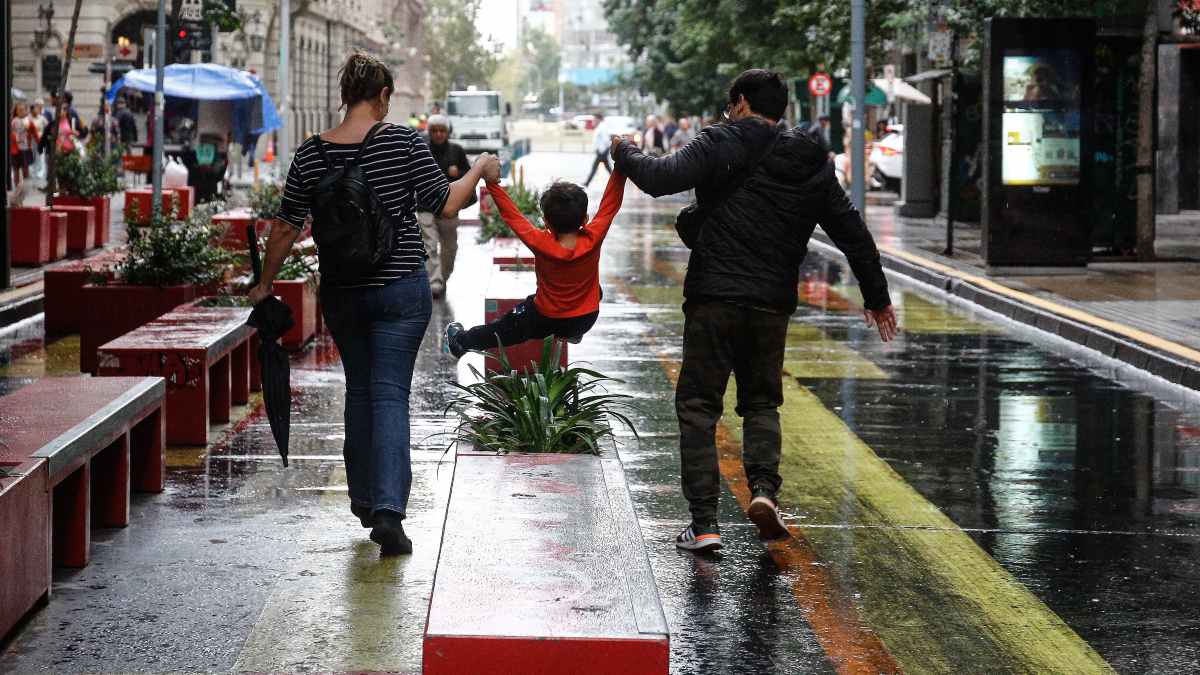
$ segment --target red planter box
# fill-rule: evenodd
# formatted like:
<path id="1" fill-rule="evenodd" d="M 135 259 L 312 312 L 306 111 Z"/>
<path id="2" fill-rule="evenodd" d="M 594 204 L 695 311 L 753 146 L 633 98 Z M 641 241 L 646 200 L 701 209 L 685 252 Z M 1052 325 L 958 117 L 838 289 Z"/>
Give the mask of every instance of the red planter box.
<path id="1" fill-rule="evenodd" d="M 535 258 L 531 250 L 518 238 L 494 238 L 492 242 L 492 265 L 526 266 L 532 268 L 535 263 Z"/>
<path id="2" fill-rule="evenodd" d="M 51 207 L 51 211 L 67 214 L 67 250 L 72 253 L 83 253 L 92 248 L 95 240 L 95 222 L 96 210 L 90 206 L 56 206 Z"/>
<path id="3" fill-rule="evenodd" d="M 50 229 L 50 256 L 51 260 L 59 260 L 67 256 L 67 249 L 68 219 L 67 214 L 60 212 L 53 211 L 49 213 Z"/>
<path id="4" fill-rule="evenodd" d="M 124 216 L 126 223 L 137 225 L 144 225 L 149 223 L 152 212 L 151 208 L 153 192 L 152 188 L 139 188 L 135 189 L 126 189 L 125 194 Z M 164 213 L 171 212 L 180 198 L 177 193 L 165 188 L 162 193 L 162 206 Z"/>
<path id="5" fill-rule="evenodd" d="M 274 285 L 275 294 L 291 308 L 295 325 L 281 338 L 281 343 L 285 348 L 294 349 L 302 347 L 317 332 L 317 294 L 315 285 L 306 280 L 275 280 Z"/>
<path id="6" fill-rule="evenodd" d="M 44 328 L 47 335 L 51 336 L 75 333 L 79 334 L 83 303 L 82 287 L 87 283 L 91 274 L 100 273 L 110 280 L 113 278 L 110 268 L 124 258 L 126 252 L 122 249 L 113 249 L 88 258 L 57 266 L 45 270 L 43 276 L 44 302 Z"/>
<path id="7" fill-rule="evenodd" d="M 39 266 L 49 262 L 51 251 L 51 229 L 48 209 L 44 207 L 9 207 L 9 215 L 11 234 L 11 260 L 13 265 Z"/>
<path id="8" fill-rule="evenodd" d="M 191 186 L 180 186 L 182 187 L 164 188 L 164 191 L 169 190 L 177 194 L 179 209 L 177 215 L 178 219 L 185 219 L 189 217 L 195 205 L 195 188 Z"/>
<path id="9" fill-rule="evenodd" d="M 0 529 L 6 545 L 0 546 L 0 640 L 41 599 L 48 596 L 51 587 L 50 488 L 45 460 L 30 458 L 26 460 L 8 458 L 0 463 L 4 467 L 22 475 L 0 479 Z"/>
<path id="10" fill-rule="evenodd" d="M 95 210 L 95 234 L 92 247 L 100 247 L 106 244 L 110 239 L 111 213 L 111 197 L 107 195 L 98 197 L 86 198 L 70 195 L 58 195 L 53 198 L 53 206 L 92 206 Z"/>
<path id="11" fill-rule="evenodd" d="M 246 230 L 247 225 L 254 224 L 256 235 L 262 237 L 269 232 L 271 219 L 257 219 L 249 209 L 242 208 L 220 213 L 213 217 L 213 224 L 224 228 L 224 234 L 219 245 L 227 250 L 243 252 L 247 251 Z"/>
<path id="12" fill-rule="evenodd" d="M 525 299 L 536 290 L 536 277 L 534 271 L 506 271 L 494 265 L 485 294 L 484 321 L 490 323 L 497 320 Z M 540 363 L 544 344 L 542 340 L 530 340 L 519 344 L 505 347 L 505 354 L 511 366 L 518 371 L 526 370 L 530 365 Z M 498 349 L 491 349 L 485 361 L 485 369 L 489 371 L 497 371 L 500 367 L 499 359 L 489 354 L 498 354 Z M 564 341 L 560 341 L 560 364 L 565 367 L 568 362 L 568 344 Z"/>
<path id="13" fill-rule="evenodd" d="M 192 284 L 168 287 L 139 286 L 122 284 L 95 285 L 87 284 L 82 287 L 82 311 L 80 319 L 80 371 L 95 374 L 97 369 L 97 351 L 100 346 L 163 315 L 180 305 L 196 299 L 199 295 L 198 289 Z"/>

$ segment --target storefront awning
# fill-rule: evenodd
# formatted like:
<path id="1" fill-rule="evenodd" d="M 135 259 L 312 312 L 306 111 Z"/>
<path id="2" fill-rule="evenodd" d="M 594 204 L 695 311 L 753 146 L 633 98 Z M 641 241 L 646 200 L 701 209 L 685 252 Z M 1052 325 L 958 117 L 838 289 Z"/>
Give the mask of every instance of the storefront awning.
<path id="1" fill-rule="evenodd" d="M 921 104 L 932 104 L 932 99 L 903 80 L 899 79 L 894 79 L 890 86 L 890 90 L 895 100 Z M 874 86 L 885 92 L 885 97 L 889 89 L 889 85 L 887 80 L 882 78 L 872 80 Z"/>

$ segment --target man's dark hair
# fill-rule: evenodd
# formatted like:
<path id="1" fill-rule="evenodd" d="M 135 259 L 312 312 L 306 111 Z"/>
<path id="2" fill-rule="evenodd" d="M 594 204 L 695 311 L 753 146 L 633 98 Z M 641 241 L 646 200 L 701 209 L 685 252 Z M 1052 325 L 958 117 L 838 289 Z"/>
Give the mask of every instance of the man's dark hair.
<path id="1" fill-rule="evenodd" d="M 540 197 L 540 207 L 546 224 L 557 234 L 568 234 L 578 231 L 583 225 L 587 215 L 588 198 L 586 192 L 578 185 L 564 181 L 558 181 L 545 190 Z"/>
<path id="2" fill-rule="evenodd" d="M 818 118 L 818 122 L 821 123 L 830 122 L 831 119 L 829 115 L 820 115 Z"/>
<path id="3" fill-rule="evenodd" d="M 71 91 L 66 91 L 63 93 L 63 97 L 68 105 L 73 104 L 73 95 Z"/>
<path id="4" fill-rule="evenodd" d="M 777 120 L 782 117 L 787 105 L 788 93 L 786 85 L 778 73 L 762 69 L 751 69 L 745 71 L 734 80 L 729 89 L 729 103 L 736 104 L 743 95 L 753 112 L 772 120 Z"/>

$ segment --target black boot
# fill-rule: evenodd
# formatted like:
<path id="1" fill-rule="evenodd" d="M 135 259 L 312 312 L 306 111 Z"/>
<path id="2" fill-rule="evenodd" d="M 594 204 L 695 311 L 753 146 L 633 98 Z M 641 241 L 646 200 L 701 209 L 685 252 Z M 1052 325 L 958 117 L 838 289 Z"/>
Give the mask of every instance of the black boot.
<path id="1" fill-rule="evenodd" d="M 381 546 L 381 555 L 388 556 L 412 553 L 412 542 L 406 535 L 402 525 L 403 515 L 389 510 L 381 510 L 374 513 L 374 527 L 371 532 L 370 539 Z"/>
<path id="2" fill-rule="evenodd" d="M 350 509 L 355 516 L 358 517 L 363 528 L 368 529 L 372 528 L 374 525 L 374 520 L 372 514 L 372 510 L 368 507 L 364 507 L 351 503 Z"/>

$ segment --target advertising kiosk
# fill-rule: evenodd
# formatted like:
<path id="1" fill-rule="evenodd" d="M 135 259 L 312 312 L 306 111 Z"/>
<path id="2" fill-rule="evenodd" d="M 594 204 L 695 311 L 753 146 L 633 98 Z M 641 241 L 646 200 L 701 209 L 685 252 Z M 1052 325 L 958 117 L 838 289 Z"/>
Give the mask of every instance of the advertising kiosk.
<path id="1" fill-rule="evenodd" d="M 983 201 L 981 254 L 990 269 L 1076 267 L 1086 265 L 1091 255 L 1088 178 L 1090 166 L 1090 83 L 1096 30 L 1094 21 L 1086 19 L 1041 19 L 993 18 L 986 22 L 983 62 L 984 86 Z"/>

